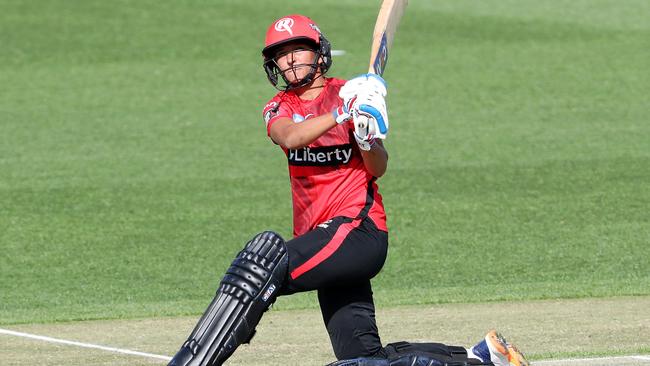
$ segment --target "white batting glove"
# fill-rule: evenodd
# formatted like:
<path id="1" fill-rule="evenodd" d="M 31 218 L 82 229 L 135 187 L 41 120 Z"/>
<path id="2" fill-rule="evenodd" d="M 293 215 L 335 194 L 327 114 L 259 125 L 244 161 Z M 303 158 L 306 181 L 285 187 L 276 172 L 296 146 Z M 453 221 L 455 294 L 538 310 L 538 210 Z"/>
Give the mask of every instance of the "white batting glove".
<path id="1" fill-rule="evenodd" d="M 360 89 L 362 79 L 356 78 L 346 82 L 343 86 L 339 91 L 339 97 L 344 100 L 342 105 L 332 111 L 334 118 L 338 124 L 344 123 L 350 121 L 353 117 L 352 115 L 353 107 Z"/>
<path id="2" fill-rule="evenodd" d="M 388 119 L 385 98 L 387 94 L 386 83 L 379 75 L 369 73 L 358 76 L 348 81 L 340 90 L 339 95 L 344 101 L 356 96 L 356 99 L 350 106 L 355 125 L 355 135 L 364 140 L 371 139 L 366 136 L 375 137 L 385 139 L 388 132 Z"/>
<path id="3" fill-rule="evenodd" d="M 367 95 L 359 95 L 353 109 L 353 116 L 355 127 L 355 133 L 361 137 L 364 137 L 369 135 L 376 138 L 385 139 L 387 136 L 389 124 L 386 105 L 384 97 L 378 94 L 371 94 Z"/>
<path id="4" fill-rule="evenodd" d="M 365 151 L 369 151 L 375 143 L 375 137 L 371 134 L 367 134 L 366 135 L 364 131 L 358 131 L 355 122 L 355 130 L 353 134 L 358 145 L 360 149 Z M 365 118 L 365 116 L 360 116 L 361 118 Z"/>
<path id="5" fill-rule="evenodd" d="M 344 100 L 348 97 L 355 95 L 368 94 L 378 94 L 384 97 L 387 95 L 386 83 L 379 75 L 373 74 L 362 74 L 352 79 L 348 80 L 340 90 L 338 95 Z"/>

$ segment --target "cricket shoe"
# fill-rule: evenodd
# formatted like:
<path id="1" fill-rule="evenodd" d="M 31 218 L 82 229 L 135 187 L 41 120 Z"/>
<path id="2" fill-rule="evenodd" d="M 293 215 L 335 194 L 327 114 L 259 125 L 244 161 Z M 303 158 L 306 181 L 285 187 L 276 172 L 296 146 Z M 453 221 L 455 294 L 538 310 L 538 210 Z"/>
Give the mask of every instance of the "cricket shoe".
<path id="1" fill-rule="evenodd" d="M 507 342 L 503 336 L 494 330 L 490 330 L 487 334 L 484 339 L 474 346 L 471 350 L 475 355 L 479 357 L 485 362 L 490 361 L 496 366 L 529 366 L 530 364 L 525 358 L 525 356 L 513 345 Z"/>

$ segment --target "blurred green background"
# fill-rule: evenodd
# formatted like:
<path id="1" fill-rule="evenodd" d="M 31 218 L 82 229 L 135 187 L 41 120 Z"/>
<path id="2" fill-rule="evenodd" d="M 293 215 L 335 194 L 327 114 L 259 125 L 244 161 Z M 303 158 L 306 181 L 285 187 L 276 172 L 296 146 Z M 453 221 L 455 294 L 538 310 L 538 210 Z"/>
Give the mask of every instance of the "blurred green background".
<path id="1" fill-rule="evenodd" d="M 315 19 L 335 48 L 346 53 L 336 57 L 330 75 L 347 79 L 366 70 L 378 1 L 162 1 L 0 0 L 0 324 L 200 314 L 204 309 L 232 258 L 253 234 L 269 228 L 291 237 L 291 205 L 285 156 L 266 136 L 260 110 L 275 92 L 263 73 L 260 54 L 267 25 L 284 14 L 302 13 Z M 379 183 L 389 217 L 391 240 L 389 260 L 373 284 L 379 306 L 424 303 L 650 295 L 650 123 L 648 112 L 650 89 L 650 3 L 642 0 L 518 1 L 441 1 L 411 0 L 394 42 L 385 77 L 388 83 L 391 132 L 386 144 L 390 154 L 389 170 Z M 312 294 L 279 299 L 276 309 L 317 307 Z"/>

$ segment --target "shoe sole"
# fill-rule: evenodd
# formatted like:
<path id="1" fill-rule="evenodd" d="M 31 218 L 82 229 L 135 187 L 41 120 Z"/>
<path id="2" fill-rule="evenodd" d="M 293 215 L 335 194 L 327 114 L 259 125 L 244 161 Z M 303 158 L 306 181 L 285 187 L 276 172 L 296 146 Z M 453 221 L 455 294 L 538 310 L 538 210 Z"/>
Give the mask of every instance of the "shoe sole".
<path id="1" fill-rule="evenodd" d="M 530 366 L 530 363 L 526 359 L 522 352 L 518 350 L 516 346 L 507 342 L 505 338 L 499 333 L 493 330 L 488 333 L 487 338 L 490 342 L 496 351 L 497 351 L 507 358 L 509 363 L 513 366 Z"/>
<path id="2" fill-rule="evenodd" d="M 511 365 L 518 366 L 530 366 L 530 364 L 526 359 L 524 355 L 513 345 L 511 344 L 507 344 L 508 354 L 508 358 Z"/>

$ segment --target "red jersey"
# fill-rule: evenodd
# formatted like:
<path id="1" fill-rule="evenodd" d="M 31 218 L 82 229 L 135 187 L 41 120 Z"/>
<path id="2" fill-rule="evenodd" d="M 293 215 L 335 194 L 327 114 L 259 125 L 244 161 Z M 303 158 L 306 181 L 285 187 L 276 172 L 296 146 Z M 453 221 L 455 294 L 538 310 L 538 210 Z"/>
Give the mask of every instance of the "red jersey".
<path id="1" fill-rule="evenodd" d="M 352 133 L 355 127 L 350 123 L 335 126 L 306 147 L 299 149 L 290 149 L 282 148 L 287 156 L 292 193 L 294 236 L 301 235 L 330 219 L 337 216 L 344 216 L 354 218 L 366 215 L 372 219 L 379 230 L 387 231 L 385 212 L 375 179 L 365 168 L 360 151 Z M 280 118 L 289 118 L 297 124 L 314 117 L 328 113 L 342 104 L 342 100 L 337 94 L 346 81 L 334 78 L 326 78 L 324 88 L 315 100 L 302 100 L 294 92 L 280 92 L 266 104 L 263 113 L 269 137 L 272 124 Z"/>

